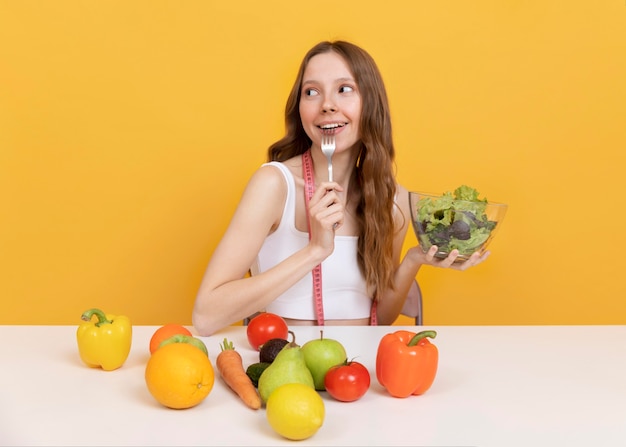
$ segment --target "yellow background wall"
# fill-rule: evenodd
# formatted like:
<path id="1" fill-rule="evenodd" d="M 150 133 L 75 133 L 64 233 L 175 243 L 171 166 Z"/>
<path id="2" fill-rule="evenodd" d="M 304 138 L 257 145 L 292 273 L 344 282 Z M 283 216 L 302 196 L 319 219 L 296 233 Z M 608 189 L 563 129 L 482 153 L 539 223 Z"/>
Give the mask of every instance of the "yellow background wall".
<path id="1" fill-rule="evenodd" d="M 398 156 L 398 178 L 408 189 L 443 192 L 464 183 L 476 187 L 490 200 L 509 203 L 509 210 L 488 262 L 467 272 L 423 268 L 418 276 L 425 294 L 425 324 L 626 324 L 624 256 L 626 249 L 624 172 L 626 145 L 626 3 L 622 0 L 409 0 L 385 3 L 363 0 L 300 2 L 291 1 L 66 1 L 0 0 L 0 324 L 75 324 L 84 310 L 91 307 L 129 315 L 135 324 L 190 323 L 192 305 L 204 268 L 232 213 L 249 176 L 263 162 L 267 147 L 283 133 L 283 107 L 301 58 L 312 45 L 324 39 L 348 39 L 366 48 L 378 62 L 390 94 Z M 406 246 L 417 241 L 411 232 Z"/>

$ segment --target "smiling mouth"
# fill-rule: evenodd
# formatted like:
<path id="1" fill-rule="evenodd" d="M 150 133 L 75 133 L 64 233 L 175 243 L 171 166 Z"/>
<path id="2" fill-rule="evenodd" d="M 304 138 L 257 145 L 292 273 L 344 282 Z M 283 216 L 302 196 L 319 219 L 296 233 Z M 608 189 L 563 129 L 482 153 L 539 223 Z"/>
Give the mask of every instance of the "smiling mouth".
<path id="1" fill-rule="evenodd" d="M 335 130 L 339 128 L 345 127 L 347 125 L 344 123 L 334 123 L 330 124 L 325 124 L 317 127 L 319 128 L 325 133 L 331 133 Z"/>

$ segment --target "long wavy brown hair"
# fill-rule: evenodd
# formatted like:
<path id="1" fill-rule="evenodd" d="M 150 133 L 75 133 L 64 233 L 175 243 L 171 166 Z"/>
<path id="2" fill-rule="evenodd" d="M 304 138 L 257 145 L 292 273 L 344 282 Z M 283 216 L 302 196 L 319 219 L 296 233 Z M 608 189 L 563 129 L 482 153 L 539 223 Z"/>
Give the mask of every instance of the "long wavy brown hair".
<path id="1" fill-rule="evenodd" d="M 394 262 L 393 257 L 393 238 L 395 232 L 393 214 L 396 187 L 394 170 L 395 151 L 392 136 L 391 120 L 387 94 L 380 72 L 373 58 L 364 49 L 345 41 L 325 41 L 317 44 L 306 54 L 300 66 L 297 77 L 286 103 L 285 114 L 286 135 L 270 146 L 268 152 L 268 161 L 284 161 L 308 151 L 312 142 L 303 129 L 299 110 L 304 72 L 309 62 L 314 56 L 332 51 L 343 57 L 355 79 L 361 95 L 362 111 L 359 125 L 360 137 L 360 147 L 349 189 L 354 195 L 349 200 L 356 200 L 356 215 L 358 227 L 358 264 L 365 277 L 368 288 L 375 299 L 379 299 L 385 289 L 393 287 Z"/>

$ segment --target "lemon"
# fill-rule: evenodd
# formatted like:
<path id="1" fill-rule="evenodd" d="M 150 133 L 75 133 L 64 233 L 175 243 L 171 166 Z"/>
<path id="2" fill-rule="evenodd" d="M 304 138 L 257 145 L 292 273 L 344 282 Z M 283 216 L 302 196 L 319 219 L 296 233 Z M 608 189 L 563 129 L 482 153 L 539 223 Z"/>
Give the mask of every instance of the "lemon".
<path id="1" fill-rule="evenodd" d="M 302 440 L 313 436 L 323 424 L 325 413 L 324 402 L 320 395 L 311 387 L 301 383 L 287 383 L 276 388 L 270 395 L 266 403 L 266 417 L 273 430 L 285 438 L 292 440 Z"/>

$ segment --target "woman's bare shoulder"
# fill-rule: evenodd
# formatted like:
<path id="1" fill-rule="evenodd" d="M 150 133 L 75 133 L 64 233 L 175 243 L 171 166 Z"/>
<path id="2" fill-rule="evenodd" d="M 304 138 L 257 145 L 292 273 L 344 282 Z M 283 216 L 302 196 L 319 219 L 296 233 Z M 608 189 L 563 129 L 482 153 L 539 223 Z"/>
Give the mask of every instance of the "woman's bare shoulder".
<path id="1" fill-rule="evenodd" d="M 284 162 L 285 166 L 290 170 L 295 179 L 302 179 L 302 156 L 298 155 L 289 159 Z"/>
<path id="2" fill-rule="evenodd" d="M 396 184 L 396 205 L 400 212 L 395 214 L 396 224 L 399 228 L 406 228 L 410 219 L 410 210 L 409 197 L 408 190 L 400 184 Z"/>
<path id="3" fill-rule="evenodd" d="M 295 181 L 297 186 L 301 184 L 303 180 L 302 167 L 302 157 L 298 155 L 287 160 L 281 163 L 291 174 Z M 259 168 L 255 174 L 265 181 L 270 181 L 278 179 L 284 179 L 283 175 L 278 168 L 269 164 L 265 164 Z"/>
<path id="4" fill-rule="evenodd" d="M 264 190 L 280 190 L 285 189 L 285 185 L 284 176 L 280 170 L 276 167 L 268 164 L 264 164 L 257 169 L 250 178 L 248 185 L 248 189 L 254 187 L 255 189 L 260 188 Z"/>
<path id="5" fill-rule="evenodd" d="M 407 209 L 408 211 L 409 206 L 408 195 L 408 191 L 405 187 L 400 184 L 396 184 L 396 202 L 401 209 Z"/>
<path id="6" fill-rule="evenodd" d="M 276 167 L 269 165 L 262 165 L 251 176 L 246 186 L 232 221 L 239 221 L 242 226 L 246 226 L 249 222 L 255 222 L 255 228 L 267 228 L 268 232 L 277 225 L 281 217 L 287 195 L 288 186 L 283 173 Z"/>

